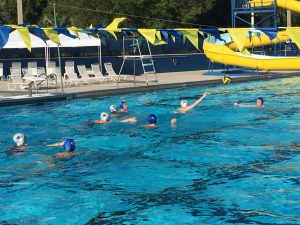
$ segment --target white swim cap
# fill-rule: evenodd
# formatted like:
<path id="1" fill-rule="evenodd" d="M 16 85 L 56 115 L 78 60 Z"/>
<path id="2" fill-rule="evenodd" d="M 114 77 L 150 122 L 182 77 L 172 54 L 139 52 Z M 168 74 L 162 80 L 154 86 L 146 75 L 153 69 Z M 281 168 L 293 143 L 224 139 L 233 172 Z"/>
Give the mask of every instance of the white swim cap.
<path id="1" fill-rule="evenodd" d="M 187 107 L 188 106 L 188 102 L 186 100 L 182 100 L 180 103 L 181 107 L 184 108 L 182 107 Z"/>
<path id="2" fill-rule="evenodd" d="M 25 143 L 25 135 L 21 133 L 18 133 L 13 136 L 13 140 L 19 148 L 20 145 L 21 146 L 23 146 Z"/>
<path id="3" fill-rule="evenodd" d="M 102 112 L 100 116 L 100 119 L 103 121 L 109 121 L 109 115 L 107 113 L 103 112 Z"/>
<path id="4" fill-rule="evenodd" d="M 110 105 L 110 112 L 112 113 L 117 112 L 116 105 Z"/>

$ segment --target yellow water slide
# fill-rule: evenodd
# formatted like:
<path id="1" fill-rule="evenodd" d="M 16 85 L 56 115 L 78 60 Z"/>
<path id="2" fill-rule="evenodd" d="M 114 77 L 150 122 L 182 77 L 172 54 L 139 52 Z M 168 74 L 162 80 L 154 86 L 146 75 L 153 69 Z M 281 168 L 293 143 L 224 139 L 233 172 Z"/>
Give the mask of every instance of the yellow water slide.
<path id="1" fill-rule="evenodd" d="M 204 54 L 213 62 L 220 63 L 229 66 L 236 66 L 268 71 L 273 70 L 300 70 L 300 57 L 278 57 L 262 55 L 251 54 L 246 50 L 248 48 L 273 44 L 289 41 L 291 39 L 296 42 L 299 48 L 300 44 L 296 41 L 300 39 L 300 28 L 287 28 L 284 30 L 277 33 L 277 37 L 271 41 L 268 36 L 262 33 L 259 35 L 253 35 L 250 40 L 249 36 L 249 28 L 239 28 L 235 29 L 231 28 L 232 29 L 226 29 L 229 33 L 221 34 L 221 40 L 214 37 L 206 38 L 203 43 Z M 277 6 L 285 9 L 289 9 L 300 13 L 300 1 L 292 0 L 277 0 L 276 2 Z M 249 0 L 249 7 L 262 7 L 274 4 L 274 0 Z M 260 32 L 253 30 L 253 34 Z"/>

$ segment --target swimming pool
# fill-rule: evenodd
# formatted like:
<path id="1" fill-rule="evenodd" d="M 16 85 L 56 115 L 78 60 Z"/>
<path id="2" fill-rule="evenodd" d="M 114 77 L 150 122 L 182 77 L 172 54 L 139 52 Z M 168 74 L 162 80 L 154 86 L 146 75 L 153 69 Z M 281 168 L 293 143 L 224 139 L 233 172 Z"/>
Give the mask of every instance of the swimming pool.
<path id="1" fill-rule="evenodd" d="M 0 224 L 234 224 L 300 224 L 300 167 L 299 90 L 300 78 L 291 78 L 271 81 L 169 90 L 148 93 L 78 100 L 13 107 L 1 108 L 0 115 L 1 136 L 0 165 Z M 126 124 L 116 123 L 90 126 L 87 121 L 97 119 L 100 112 L 107 111 L 110 104 L 117 104 L 122 96 L 128 101 L 130 116 L 135 115 L 139 118 L 137 124 Z M 169 122 L 181 99 L 194 100 L 205 90 L 209 95 L 194 109 L 186 115 L 178 116 L 177 126 L 171 129 Z M 53 147 L 45 147 L 46 144 L 60 141 L 70 137 L 74 138 L 78 155 L 69 160 L 59 160 L 52 156 L 62 149 Z M 15 132 L 24 132 L 28 138 L 28 145 L 33 147 L 21 154 L 7 155 L 6 151 L 13 143 L 11 138 Z M 263 96 L 266 101 L 264 109 L 234 107 L 233 103 L 238 101 L 245 102 L 254 101 L 259 96 Z M 146 116 L 154 112 L 158 118 L 158 127 L 154 129 L 145 129 L 141 126 L 146 122 Z"/>

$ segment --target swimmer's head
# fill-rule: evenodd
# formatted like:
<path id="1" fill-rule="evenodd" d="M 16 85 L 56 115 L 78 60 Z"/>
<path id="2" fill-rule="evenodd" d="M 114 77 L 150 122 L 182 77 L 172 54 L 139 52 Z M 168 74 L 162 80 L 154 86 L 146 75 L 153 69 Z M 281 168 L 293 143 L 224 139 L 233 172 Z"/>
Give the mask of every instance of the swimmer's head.
<path id="1" fill-rule="evenodd" d="M 173 117 L 170 122 L 171 125 L 175 125 L 177 123 L 177 119 Z"/>
<path id="2" fill-rule="evenodd" d="M 100 114 L 100 120 L 108 122 L 106 121 L 109 121 L 109 115 L 107 113 L 103 112 Z"/>
<path id="3" fill-rule="evenodd" d="M 258 97 L 256 101 L 257 107 L 262 107 L 264 103 L 264 101 L 263 97 Z"/>
<path id="4" fill-rule="evenodd" d="M 116 113 L 117 111 L 116 105 L 110 105 L 110 112 L 112 113 Z"/>
<path id="5" fill-rule="evenodd" d="M 16 144 L 18 147 L 24 146 L 26 142 L 26 140 L 25 135 L 21 133 L 18 133 L 13 136 L 13 140 Z"/>
<path id="6" fill-rule="evenodd" d="M 75 150 L 75 143 L 73 139 L 66 139 L 64 142 L 64 143 L 63 147 L 65 151 L 72 152 L 76 151 Z"/>
<path id="7" fill-rule="evenodd" d="M 127 107 L 127 102 L 125 101 L 121 101 L 120 104 L 120 108 L 124 110 L 126 110 L 128 106 Z"/>
<path id="8" fill-rule="evenodd" d="M 186 100 L 182 100 L 180 103 L 181 107 L 183 108 L 188 106 L 188 102 Z"/>
<path id="9" fill-rule="evenodd" d="M 157 119 L 155 114 L 150 114 L 147 119 L 150 125 L 151 124 L 156 124 L 157 123 Z"/>

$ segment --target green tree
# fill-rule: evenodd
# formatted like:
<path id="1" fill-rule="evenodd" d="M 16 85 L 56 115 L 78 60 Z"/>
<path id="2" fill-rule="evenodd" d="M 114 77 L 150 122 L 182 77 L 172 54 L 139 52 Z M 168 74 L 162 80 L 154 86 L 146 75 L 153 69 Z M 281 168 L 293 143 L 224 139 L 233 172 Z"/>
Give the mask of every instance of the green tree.
<path id="1" fill-rule="evenodd" d="M 197 27 L 200 25 L 209 25 L 225 27 L 230 25 L 230 1 L 206 0 L 115 0 L 23 0 L 24 16 L 24 21 L 28 23 L 44 26 L 54 26 L 53 3 L 56 4 L 58 26 L 70 26 L 85 27 L 91 24 L 96 25 L 99 23 L 109 24 L 115 17 L 124 16 L 129 19 L 123 25 L 129 27 L 162 28 Z M 17 18 L 16 0 L 0 0 L 0 22 L 10 24 L 16 24 Z"/>

